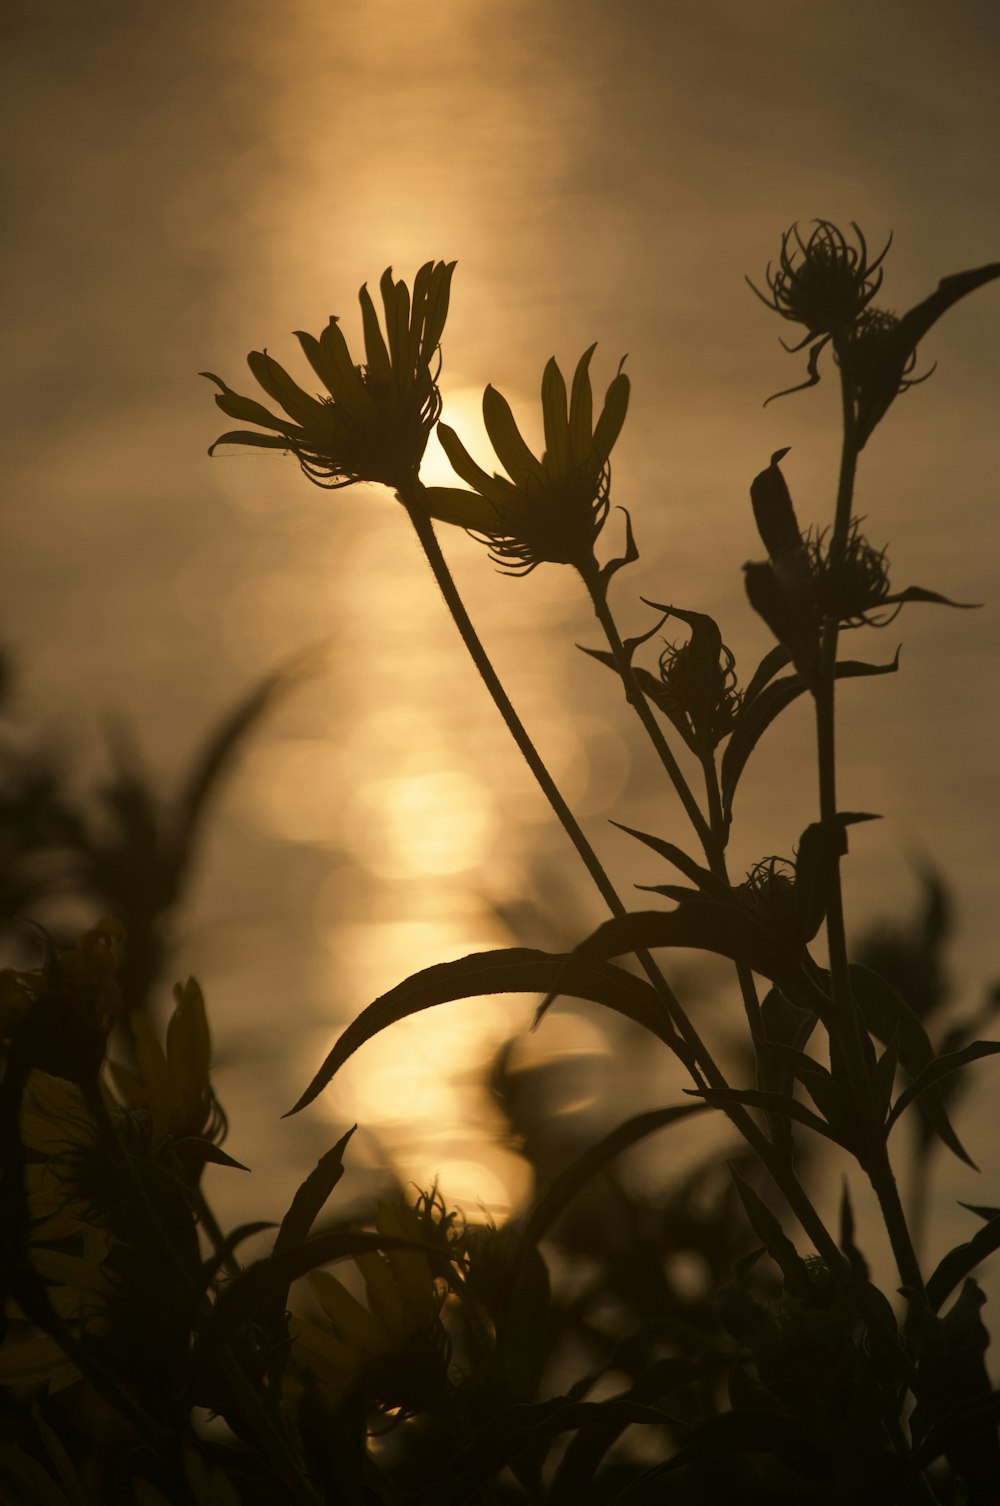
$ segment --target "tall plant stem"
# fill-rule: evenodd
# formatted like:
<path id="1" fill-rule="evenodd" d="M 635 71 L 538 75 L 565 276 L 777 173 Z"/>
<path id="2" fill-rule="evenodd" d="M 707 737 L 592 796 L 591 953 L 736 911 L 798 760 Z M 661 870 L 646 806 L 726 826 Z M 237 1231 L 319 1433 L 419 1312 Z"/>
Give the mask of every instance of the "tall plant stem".
<path id="1" fill-rule="evenodd" d="M 926 1302 L 924 1283 L 889 1156 L 872 1088 L 869 1038 L 853 996 L 850 977 L 839 860 L 837 856 L 826 918 L 831 986 L 836 1015 L 844 1026 L 837 1044 L 843 1050 L 852 1080 L 860 1097 L 866 1140 L 866 1170 L 880 1205 L 901 1280 L 918 1301 Z M 835 695 L 838 624 L 833 618 L 823 625 L 818 683 L 815 689 L 820 818 L 832 828 L 837 820 Z M 843 444 L 834 526 L 830 547 L 834 560 L 844 551 L 849 532 L 858 454 L 853 398 L 846 363 L 842 362 Z"/>
<path id="2" fill-rule="evenodd" d="M 704 817 L 638 681 L 607 600 L 607 587 L 596 566 L 583 576 L 598 619 L 612 652 L 628 703 L 633 707 L 676 791 L 692 823 L 711 871 L 725 882 L 729 882 L 725 854 L 725 823 L 712 749 L 706 749 L 701 759 L 705 781 L 708 818 Z M 737 977 L 754 1048 L 760 1086 L 766 1089 L 771 1085 L 759 1001 L 751 970 L 741 963 L 735 963 Z"/>
<path id="3" fill-rule="evenodd" d="M 512 705 L 475 630 L 442 553 L 429 515 L 422 503 L 422 485 L 416 480 L 397 490 L 397 496 L 406 509 L 445 602 L 468 651 L 517 746 L 588 871 L 612 915 L 620 918 L 628 913 L 600 861 L 561 794 Z M 841 1253 L 792 1171 L 782 1163 L 772 1144 L 741 1104 L 726 1104 L 724 1112 L 764 1164 L 817 1250 L 834 1269 L 846 1266 Z M 727 1088 L 727 1080 L 652 957 L 643 950 L 635 954 L 663 1004 L 667 1020 L 680 1038 L 680 1054 L 698 1087 Z"/>

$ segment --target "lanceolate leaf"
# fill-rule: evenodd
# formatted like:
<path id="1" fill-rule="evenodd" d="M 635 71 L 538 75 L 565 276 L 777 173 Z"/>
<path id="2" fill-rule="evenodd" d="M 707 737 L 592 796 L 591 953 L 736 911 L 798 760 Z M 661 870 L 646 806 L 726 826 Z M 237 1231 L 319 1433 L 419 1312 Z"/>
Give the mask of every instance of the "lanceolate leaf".
<path id="1" fill-rule="evenodd" d="M 296 1113 L 314 1100 L 341 1067 L 359 1047 L 389 1025 L 425 1009 L 448 1002 L 504 993 L 546 993 L 552 990 L 605 1005 L 646 1028 L 666 1042 L 670 1040 L 660 1001 L 650 984 L 614 966 L 569 954 L 552 954 L 530 948 L 511 948 L 479 953 L 424 969 L 374 1001 L 347 1027 L 301 1097 L 288 1113 Z"/>
<path id="2" fill-rule="evenodd" d="M 883 598 L 880 604 L 904 604 L 915 602 L 947 605 L 959 609 L 975 609 L 980 604 L 974 603 L 963 603 L 955 601 L 937 592 L 917 586 L 911 586 L 900 592 L 889 595 Z"/>
<path id="3" fill-rule="evenodd" d="M 687 948 L 710 951 L 740 962 L 776 982 L 796 976 L 797 958 L 750 915 L 738 907 L 697 899 L 681 904 L 673 911 L 640 911 L 607 921 L 578 947 L 572 956 L 589 963 L 633 952 L 661 948 Z M 559 979 L 556 992 L 567 992 Z"/>
<path id="4" fill-rule="evenodd" d="M 788 1095 L 753 1089 L 743 1090 L 728 1088 L 720 1089 L 689 1089 L 684 1091 L 700 1096 L 708 1104 L 722 1106 L 733 1103 L 761 1109 L 770 1114 L 775 1114 L 802 1124 L 837 1144 L 845 1145 L 828 1123 L 794 1098 Z"/>
<path id="5" fill-rule="evenodd" d="M 779 644 L 774 647 L 765 654 L 743 692 L 742 704 L 744 713 L 748 707 L 779 671 L 787 667 L 792 660 L 787 648 Z"/>
<path id="6" fill-rule="evenodd" d="M 344 1174 L 343 1157 L 348 1144 L 356 1129 L 356 1125 L 351 1127 L 319 1161 L 297 1190 L 279 1228 L 274 1247 L 277 1251 L 298 1243 L 307 1238 L 318 1215 Z"/>
<path id="7" fill-rule="evenodd" d="M 976 1041 L 960 1050 L 937 1057 L 923 1068 L 898 1097 L 888 1117 L 887 1129 L 891 1128 L 904 1111 L 930 1087 L 945 1077 L 961 1069 L 972 1062 L 1000 1053 L 1000 1042 Z"/>
<path id="8" fill-rule="evenodd" d="M 561 1172 L 534 1204 L 527 1216 L 523 1232 L 523 1239 L 538 1242 L 543 1238 L 571 1201 L 591 1178 L 601 1171 L 609 1162 L 650 1135 L 703 1111 L 706 1105 L 699 1103 L 678 1105 L 639 1114 L 622 1123 Z"/>
<path id="9" fill-rule="evenodd" d="M 784 709 L 795 701 L 808 688 L 798 674 L 764 683 L 752 699 L 745 699 L 721 761 L 721 786 L 724 809 L 730 813 L 739 780 L 750 756 L 764 732 Z M 899 652 L 892 661 L 881 665 L 849 660 L 839 662 L 835 668 L 838 680 L 894 673 L 898 668 Z M 786 663 L 788 659 L 787 650 L 781 649 L 772 652 L 784 654 Z M 769 660 L 770 655 L 762 663 L 761 669 Z"/>
<path id="10" fill-rule="evenodd" d="M 663 839 L 630 827 L 613 820 L 611 824 L 642 842 L 673 865 L 703 892 L 725 900 L 731 899 L 731 888 L 722 880 L 700 865 L 679 847 Z"/>
<path id="11" fill-rule="evenodd" d="M 859 965 L 852 965 L 849 970 L 853 995 L 868 1029 L 885 1045 L 899 1031 L 900 1063 L 913 1080 L 937 1060 L 932 1044 L 920 1020 L 888 982 L 872 970 Z M 926 1083 L 919 1096 L 921 1110 L 938 1136 L 959 1159 L 976 1169 L 953 1129 L 936 1081 Z"/>
<path id="12" fill-rule="evenodd" d="M 918 343 L 932 326 L 954 303 L 986 283 L 1000 276 L 1000 261 L 944 278 L 933 294 L 910 310 L 901 318 L 893 334 L 892 346 L 886 350 L 876 369 L 859 392 L 857 408 L 857 443 L 860 450 L 897 395 L 908 362 Z"/>

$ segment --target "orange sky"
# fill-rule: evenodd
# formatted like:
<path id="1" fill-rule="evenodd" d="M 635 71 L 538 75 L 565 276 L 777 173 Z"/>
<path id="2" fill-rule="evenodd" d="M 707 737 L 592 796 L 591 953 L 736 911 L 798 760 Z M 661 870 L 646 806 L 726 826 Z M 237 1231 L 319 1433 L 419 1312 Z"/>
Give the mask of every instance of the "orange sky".
<path id="1" fill-rule="evenodd" d="M 183 968 L 208 974 L 224 1007 L 236 1010 L 251 976 L 289 980 L 316 1035 L 390 981 L 357 937 L 336 954 L 364 959 L 331 969 L 338 923 L 423 925 L 428 950 L 501 940 L 483 897 L 462 913 L 458 894 L 515 890 L 532 853 L 562 852 L 507 749 L 482 753 L 495 732 L 390 500 L 311 491 L 288 462 L 252 454 L 206 460 L 219 418 L 197 370 L 217 370 L 239 388 L 250 347 L 295 362 L 294 328 L 318 329 L 333 311 L 356 336 L 356 288 L 391 263 L 402 276 L 430 257 L 459 259 L 444 350 L 445 416 L 477 446 L 476 399 L 488 380 L 509 396 L 530 435 L 543 363 L 555 351 L 566 367 L 596 338 L 595 379 L 606 382 L 626 350 L 634 400 L 616 458 L 613 500 L 630 506 L 645 557 L 620 597 L 628 627 L 644 627 L 639 592 L 717 613 L 734 648 L 751 659 L 767 642 L 742 601 L 739 567 L 755 550 L 746 486 L 775 447 L 793 446 L 786 468 L 804 523 L 823 520 L 832 495 L 836 405 L 832 382 L 763 410 L 762 399 L 800 372 L 742 278 L 760 275 L 788 223 L 818 215 L 860 222 L 875 244 L 894 231 L 884 294 L 899 311 L 927 294 L 940 276 L 1000 256 L 1000 20 L 993 2 L 729 0 L 452 0 L 422 12 L 406 0 L 144 5 L 120 0 L 7 0 L 0 22 L 0 108 L 5 114 L 5 358 L 0 378 L 7 464 L 2 627 L 21 668 L 24 714 L 98 766 L 101 717 L 112 707 L 134 716 L 154 767 L 175 770 L 222 702 L 289 650 L 332 632 L 332 677 L 276 716 L 227 802 L 182 934 Z M 885 830 L 867 841 L 862 895 L 912 894 L 907 859 L 930 844 L 959 884 L 974 979 L 985 977 L 1000 885 L 994 860 L 997 608 L 977 614 L 913 613 L 869 650 L 882 657 L 904 640 L 904 668 L 886 703 L 860 689 L 843 741 L 848 798 L 886 814 Z M 900 586 L 916 581 L 965 599 L 996 602 L 1000 292 L 990 288 L 951 315 L 926 345 L 939 373 L 898 405 L 866 455 L 859 500 L 875 543 L 890 541 Z M 446 540 L 527 716 L 604 841 L 603 813 L 629 773 L 612 694 L 571 646 L 592 632 L 571 584 L 554 569 L 518 583 L 495 579 L 476 545 Z M 791 784 L 808 728 L 794 722 L 749 796 L 742 859 L 786 848 L 809 816 L 812 789 Z M 637 774 L 624 809 L 677 836 L 676 819 Z M 402 819 L 426 823 L 417 861 L 391 857 Z M 440 834 L 462 793 L 456 849 Z M 246 1029 L 264 1029 L 271 1005 L 262 992 Z M 431 914 L 416 904 L 433 877 L 442 886 Z M 363 855 L 373 829 L 384 854 L 372 872 Z"/>

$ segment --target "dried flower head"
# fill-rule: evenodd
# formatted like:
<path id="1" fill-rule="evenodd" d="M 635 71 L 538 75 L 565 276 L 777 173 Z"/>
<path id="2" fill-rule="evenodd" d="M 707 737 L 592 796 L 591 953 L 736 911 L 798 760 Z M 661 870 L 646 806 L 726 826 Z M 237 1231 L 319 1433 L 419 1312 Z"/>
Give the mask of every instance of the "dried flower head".
<path id="1" fill-rule="evenodd" d="M 787 859 L 773 855 L 761 860 L 752 867 L 743 883 L 738 886 L 737 893 L 748 909 L 771 930 L 778 934 L 792 933 L 795 928 L 795 865 Z"/>
<path id="2" fill-rule="evenodd" d="M 796 224 L 783 234 L 777 268 L 768 263 L 765 294 L 747 277 L 750 287 L 766 306 L 807 331 L 798 344 L 784 347 L 792 352 L 809 347 L 806 381 L 773 395 L 766 401 L 811 387 L 819 381 L 818 359 L 823 349 L 832 342 L 835 358 L 841 368 L 846 398 L 850 406 L 853 441 L 859 452 L 898 394 L 926 378 L 912 378 L 918 342 L 947 309 L 970 292 L 1000 276 L 1000 261 L 943 278 L 935 292 L 900 317 L 870 306 L 883 281 L 882 263 L 893 237 L 871 261 L 860 227 L 851 222 L 852 237 L 827 220 L 819 220 L 805 239 Z"/>
<path id="3" fill-rule="evenodd" d="M 723 644 L 715 663 L 706 663 L 704 654 L 696 653 L 693 639 L 680 645 L 668 644 L 658 660 L 662 689 L 658 701 L 673 719 L 678 715 L 684 719 L 696 744 L 705 741 L 713 748 L 732 730 L 742 702 L 741 692 L 737 689 L 734 654 Z"/>
<path id="4" fill-rule="evenodd" d="M 554 357 L 545 366 L 541 392 L 546 450 L 539 461 L 520 435 L 508 403 L 491 385 L 484 392 L 483 411 L 487 433 L 507 476 L 486 474 L 470 456 L 454 431 L 442 422 L 437 435 L 454 470 L 490 507 L 496 524 L 473 530 L 489 545 L 494 561 L 514 574 L 526 574 L 543 562 L 570 564 L 584 572 L 593 567 L 594 545 L 609 510 L 610 454 L 628 411 L 629 383 L 620 366 L 608 389 L 602 412 L 594 425 L 589 365 L 595 346 L 588 348 L 577 365 L 567 406 L 566 383 Z"/>
<path id="5" fill-rule="evenodd" d="M 222 434 L 209 451 L 226 442 L 293 453 L 308 477 L 321 487 L 336 488 L 367 480 L 398 488 L 416 475 L 430 432 L 442 411 L 437 381 L 440 359 L 432 371 L 448 309 L 453 263 L 425 263 L 415 276 L 412 297 L 406 283 L 394 281 L 390 267 L 380 279 L 385 335 L 366 285 L 359 292 L 365 340 L 366 363 L 355 365 L 335 316 L 318 338 L 301 331 L 295 332 L 305 354 L 328 395 L 314 397 L 305 392 L 266 351 L 252 351 L 247 359 L 251 372 L 266 394 L 284 411 L 279 416 L 251 398 L 240 396 L 212 373 L 202 373 L 220 387 L 215 403 L 228 415 L 271 432 L 236 430 Z"/>
<path id="6" fill-rule="evenodd" d="M 871 616 L 887 604 L 890 594 L 887 549 L 876 550 L 860 532 L 860 519 L 853 518 L 842 552 L 830 548 L 830 530 L 810 530 L 804 540 L 818 615 L 846 627 L 885 626 L 899 613 L 899 604 L 885 616 Z"/>

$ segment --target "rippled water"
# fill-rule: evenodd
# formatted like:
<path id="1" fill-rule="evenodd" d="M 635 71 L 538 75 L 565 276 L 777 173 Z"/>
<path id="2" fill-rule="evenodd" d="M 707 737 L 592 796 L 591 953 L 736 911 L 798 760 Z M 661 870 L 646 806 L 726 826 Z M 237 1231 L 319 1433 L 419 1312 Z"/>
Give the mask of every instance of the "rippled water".
<path id="1" fill-rule="evenodd" d="M 306 1117 L 278 1124 L 347 1018 L 410 969 L 516 938 L 559 946 L 601 917 L 467 664 L 398 507 L 378 492 L 317 493 L 283 459 L 250 453 L 205 459 L 220 424 L 200 368 L 240 386 L 251 346 L 295 363 L 294 328 L 319 329 L 333 311 L 356 339 L 356 288 L 390 264 L 404 276 L 430 257 L 459 259 L 444 355 L 445 417 L 485 457 L 478 398 L 492 380 L 538 439 L 537 382 L 553 350 L 567 368 L 594 338 L 599 385 L 627 350 L 634 400 L 616 458 L 614 500 L 630 508 L 644 556 L 617 587 L 627 630 L 651 624 L 639 594 L 715 613 L 743 665 L 767 644 L 741 599 L 740 564 L 756 552 L 746 486 L 779 444 L 804 523 L 829 515 L 836 441 L 833 383 L 762 410 L 762 399 L 800 372 L 742 278 L 760 274 L 789 221 L 818 214 L 862 222 L 874 242 L 895 229 L 886 288 L 900 310 L 926 295 L 941 274 L 996 258 L 1000 239 L 995 163 L 997 22 L 992 6 L 973 3 L 949 19 L 928 0 L 900 10 L 763 4 L 445 3 L 421 12 L 401 0 L 246 2 L 234 10 L 13 3 L 4 17 L 3 95 L 19 148 L 9 161 L 4 390 L 10 474 L 3 557 L 4 629 L 22 668 L 24 714 L 92 773 L 101 766 L 100 720 L 112 707 L 134 718 L 154 767 L 173 777 L 225 700 L 292 650 L 322 640 L 327 655 L 259 734 L 220 808 L 177 943 L 177 971 L 197 971 L 210 996 L 236 1155 L 256 1165 L 254 1198 L 280 1206 L 288 1174 L 356 1117 L 417 1181 L 441 1173 L 451 1196 L 503 1210 L 525 1193 L 525 1172 L 480 1088 L 486 1061 L 531 1001 L 437 1010 L 368 1045 Z M 956 967 L 973 995 L 996 969 L 996 611 L 910 614 L 866 650 L 884 658 L 904 639 L 903 674 L 844 696 L 842 803 L 885 814 L 853 844 L 851 912 L 904 910 L 914 895 L 912 864 L 930 852 L 956 883 L 964 924 Z M 897 580 L 995 602 L 1000 298 L 987 289 L 926 342 L 935 380 L 899 403 L 866 458 L 859 504 L 875 542 L 892 541 Z M 557 568 L 517 582 L 496 577 L 478 546 L 457 534 L 444 542 L 488 644 L 544 754 L 624 885 L 656 875 L 606 815 L 683 840 L 683 824 L 620 712 L 613 680 L 573 647 L 597 640 L 577 587 Z M 773 734 L 738 807 L 733 868 L 789 847 L 813 812 L 805 712 Z M 612 1097 L 678 1090 L 671 1073 L 639 1090 L 620 1082 L 590 1022 L 550 1022 L 529 1047 L 601 1057 Z M 431 451 L 427 479 L 446 479 Z"/>

